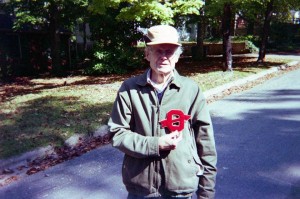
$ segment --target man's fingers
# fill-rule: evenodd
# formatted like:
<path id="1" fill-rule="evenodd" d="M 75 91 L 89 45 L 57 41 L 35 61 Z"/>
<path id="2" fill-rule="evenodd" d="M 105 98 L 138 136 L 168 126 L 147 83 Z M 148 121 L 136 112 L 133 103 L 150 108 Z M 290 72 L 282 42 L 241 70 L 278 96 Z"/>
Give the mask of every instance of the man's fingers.
<path id="1" fill-rule="evenodd" d="M 169 134 L 168 135 L 173 139 L 177 139 L 180 135 L 181 137 L 182 132 L 181 134 L 181 131 L 176 131 L 178 130 L 174 131 Z"/>
<path id="2" fill-rule="evenodd" d="M 159 148 L 162 150 L 171 150 L 176 149 L 176 148 L 178 144 L 182 139 L 182 132 L 178 131 L 174 131 L 169 134 L 167 134 L 159 138 Z"/>

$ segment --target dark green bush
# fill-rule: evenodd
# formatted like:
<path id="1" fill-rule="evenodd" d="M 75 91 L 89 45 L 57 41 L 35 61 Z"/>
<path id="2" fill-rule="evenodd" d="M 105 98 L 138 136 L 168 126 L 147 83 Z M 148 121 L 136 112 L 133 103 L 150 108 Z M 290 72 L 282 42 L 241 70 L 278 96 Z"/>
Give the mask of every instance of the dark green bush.
<path id="1" fill-rule="evenodd" d="M 102 48 L 98 46 L 97 48 L 94 52 L 94 56 L 93 58 L 91 67 L 87 68 L 86 71 L 87 74 L 97 75 L 98 74 L 109 74 L 114 73 L 119 74 L 123 74 L 144 66 L 143 57 L 143 51 L 135 47 L 130 47 L 118 46 L 113 49 L 108 49 Z"/>
<path id="2" fill-rule="evenodd" d="M 299 48 L 300 40 L 300 26 L 299 24 L 281 23 L 274 23 L 271 25 L 271 29 L 269 43 L 269 48 L 281 50 L 291 50 L 295 48 Z"/>

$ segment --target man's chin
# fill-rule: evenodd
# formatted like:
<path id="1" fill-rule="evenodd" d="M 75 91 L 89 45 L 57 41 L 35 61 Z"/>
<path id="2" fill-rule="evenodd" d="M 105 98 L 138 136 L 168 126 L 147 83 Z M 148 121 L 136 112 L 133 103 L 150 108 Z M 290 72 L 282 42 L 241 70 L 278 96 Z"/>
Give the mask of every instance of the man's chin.
<path id="1" fill-rule="evenodd" d="M 162 66 L 158 67 L 158 69 L 160 72 L 164 72 L 169 73 L 174 69 L 169 66 L 165 65 L 160 65 Z"/>
<path id="2" fill-rule="evenodd" d="M 159 70 L 159 73 L 162 74 L 167 75 L 171 73 L 171 70 L 169 69 L 167 70 Z"/>

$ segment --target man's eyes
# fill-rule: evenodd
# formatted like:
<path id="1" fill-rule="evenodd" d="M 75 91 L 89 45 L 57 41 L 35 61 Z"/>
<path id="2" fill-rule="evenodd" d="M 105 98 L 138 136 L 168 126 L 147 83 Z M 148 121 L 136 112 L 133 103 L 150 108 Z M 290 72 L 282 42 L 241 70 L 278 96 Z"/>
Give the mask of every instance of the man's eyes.
<path id="1" fill-rule="evenodd" d="M 165 54 L 169 55 L 174 53 L 174 51 L 170 50 L 163 51 L 161 50 L 157 50 L 156 53 L 159 54 Z"/>

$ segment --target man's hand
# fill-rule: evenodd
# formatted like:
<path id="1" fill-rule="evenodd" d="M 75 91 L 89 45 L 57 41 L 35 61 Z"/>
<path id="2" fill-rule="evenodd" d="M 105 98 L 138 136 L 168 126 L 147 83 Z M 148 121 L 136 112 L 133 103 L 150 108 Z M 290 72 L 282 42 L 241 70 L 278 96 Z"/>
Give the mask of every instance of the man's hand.
<path id="1" fill-rule="evenodd" d="M 160 137 L 158 141 L 160 151 L 161 150 L 172 150 L 176 149 L 176 148 L 178 144 L 182 139 L 182 133 L 178 131 L 174 131 L 169 134 L 164 135 Z"/>

